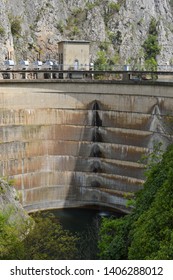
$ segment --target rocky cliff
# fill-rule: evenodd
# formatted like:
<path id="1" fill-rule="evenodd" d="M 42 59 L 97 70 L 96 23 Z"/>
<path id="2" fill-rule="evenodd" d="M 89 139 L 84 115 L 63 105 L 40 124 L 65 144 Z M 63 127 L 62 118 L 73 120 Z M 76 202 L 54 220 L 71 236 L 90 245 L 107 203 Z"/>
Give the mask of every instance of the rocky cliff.
<path id="1" fill-rule="evenodd" d="M 0 178 L 0 213 L 1 211 L 8 216 L 8 218 L 9 222 L 13 222 L 14 220 L 16 221 L 16 225 L 20 226 L 26 222 L 28 220 L 29 222 L 29 217 L 25 210 L 23 208 L 21 203 L 20 202 L 20 197 L 19 193 L 17 193 L 16 189 L 8 182 Z"/>
<path id="2" fill-rule="evenodd" d="M 57 42 L 66 39 L 85 39 L 91 41 L 91 59 L 95 60 L 100 49 L 105 51 L 107 56 L 115 63 L 140 63 L 143 59 L 143 50 L 142 46 L 148 35 L 149 25 L 153 17 L 157 22 L 158 40 L 161 49 L 160 55 L 157 58 L 159 64 L 173 64 L 173 48 L 172 44 L 173 36 L 173 16 L 171 10 L 172 0 L 76 0 L 0 0 L 0 61 L 2 62 L 10 51 L 16 60 L 23 58 L 35 59 L 39 54 L 43 60 L 47 57 L 57 58 Z"/>

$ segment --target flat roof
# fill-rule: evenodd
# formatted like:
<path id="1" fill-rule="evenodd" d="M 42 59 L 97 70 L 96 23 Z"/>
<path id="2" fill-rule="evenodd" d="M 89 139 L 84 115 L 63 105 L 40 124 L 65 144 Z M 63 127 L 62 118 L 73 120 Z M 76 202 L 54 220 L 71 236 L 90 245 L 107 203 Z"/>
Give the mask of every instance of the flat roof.
<path id="1" fill-rule="evenodd" d="M 60 43 L 67 44 L 80 44 L 78 43 L 82 44 L 80 43 L 85 44 L 90 44 L 90 41 L 80 40 L 64 40 L 57 43 L 60 44 Z"/>

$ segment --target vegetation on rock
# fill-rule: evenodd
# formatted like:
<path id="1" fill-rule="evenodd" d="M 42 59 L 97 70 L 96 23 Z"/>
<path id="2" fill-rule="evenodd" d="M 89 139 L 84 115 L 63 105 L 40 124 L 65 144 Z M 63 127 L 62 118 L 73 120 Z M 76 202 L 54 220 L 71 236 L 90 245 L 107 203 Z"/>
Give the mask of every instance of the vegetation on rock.
<path id="1" fill-rule="evenodd" d="M 161 48 L 160 47 L 158 42 L 158 38 L 157 23 L 155 19 L 153 17 L 151 21 L 151 23 L 150 21 L 148 36 L 143 45 L 144 51 L 145 66 L 147 71 L 148 70 L 157 71 L 157 57 L 160 53 Z"/>
<path id="2" fill-rule="evenodd" d="M 22 230 L 21 227 L 19 232 L 19 224 L 18 224 L 14 221 L 10 221 L 11 211 L 6 212 L 2 211 L 0 211 L 0 259 L 6 260 L 10 260 L 15 259 L 17 260 L 22 258 L 20 257 L 24 255 L 24 249 L 23 244 L 21 240 L 24 236 L 23 235 L 28 230 L 28 226 L 26 223 L 26 227 L 22 225 Z"/>
<path id="3" fill-rule="evenodd" d="M 24 249 L 24 254 L 23 258 L 33 260 L 43 260 L 47 259 L 52 260 L 59 260 L 76 259 L 77 255 L 77 249 L 76 245 L 77 241 L 77 237 L 72 235 L 69 231 L 63 229 L 60 224 L 54 216 L 47 213 L 38 213 L 33 216 L 35 224 L 33 228 L 22 242 Z"/>
<path id="4" fill-rule="evenodd" d="M 160 159 L 156 157 L 155 165 L 153 160 L 147 172 L 147 178 L 143 190 L 137 193 L 134 210 L 129 214 L 122 218 L 118 219 L 103 219 L 100 232 L 99 251 L 100 249 L 99 255 L 101 259 L 133 259 L 160 260 L 164 259 L 168 260 L 172 260 L 173 256 L 173 183 L 173 145 L 170 145 Z M 154 153 L 153 152 L 151 156 L 152 158 Z"/>
<path id="5" fill-rule="evenodd" d="M 81 40 L 87 40 L 91 42 L 91 59 L 93 63 L 97 58 L 97 54 L 100 50 L 100 43 L 107 42 L 107 47 L 106 54 L 109 61 L 116 52 L 119 56 L 119 63 L 123 65 L 130 60 L 132 66 L 136 67 L 136 63 L 144 62 L 144 56 L 140 54 L 141 47 L 147 39 L 148 24 L 153 18 L 157 23 L 158 37 L 157 37 L 159 45 L 163 46 L 157 58 L 157 64 L 165 64 L 172 60 L 172 48 L 171 41 L 173 37 L 172 17 L 172 11 L 171 7 L 173 4 L 172 0 L 155 1 L 123 0 L 107 0 L 99 1 L 83 0 L 77 1 L 71 0 L 67 1 L 57 0 L 52 1 L 42 0 L 43 1 L 36 0 L 32 1 L 24 0 L 10 0 L 6 1 L 0 1 L 0 7 L 2 12 L 0 16 L 1 21 L 0 34 L 1 47 L 0 52 L 1 57 L 0 62 L 2 63 L 9 50 L 17 62 L 22 59 L 23 55 L 31 61 L 37 57 L 37 49 L 42 49 L 41 61 L 49 57 L 57 59 L 57 43 L 62 40 L 68 40 L 72 39 Z M 150 39 L 147 44 L 153 45 Z M 31 46 L 37 46 L 37 48 L 31 48 Z M 150 61 L 151 66 L 154 61 Z M 149 63 L 147 60 L 147 68 Z"/>
<path id="6" fill-rule="evenodd" d="M 58 260 L 77 259 L 77 248 L 76 246 L 78 238 L 70 233 L 62 228 L 62 227 L 57 221 L 54 216 L 45 213 L 41 214 L 38 213 L 33 216 L 32 217 L 29 223 L 27 221 L 19 231 L 17 229 L 19 225 L 15 220 L 13 222 L 9 222 L 9 215 L 1 211 L 0 214 L 0 260 L 13 260 L 11 259 L 19 260 Z"/>

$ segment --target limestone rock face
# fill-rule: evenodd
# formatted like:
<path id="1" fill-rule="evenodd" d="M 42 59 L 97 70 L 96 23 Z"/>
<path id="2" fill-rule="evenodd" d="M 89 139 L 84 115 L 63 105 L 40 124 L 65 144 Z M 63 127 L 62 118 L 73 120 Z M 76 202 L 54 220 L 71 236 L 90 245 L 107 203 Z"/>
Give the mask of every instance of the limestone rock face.
<path id="1" fill-rule="evenodd" d="M 22 225 L 27 219 L 29 222 L 29 217 L 27 213 L 23 208 L 22 204 L 19 201 L 19 196 L 16 190 L 13 186 L 10 186 L 7 182 L 2 179 L 0 179 L 0 211 L 4 212 L 5 214 L 6 212 L 9 217 L 9 220 L 13 221 L 15 220 L 16 221 L 18 225 Z"/>
<path id="2" fill-rule="evenodd" d="M 143 59 L 143 50 L 142 45 L 147 37 L 149 25 L 152 18 L 156 19 L 157 24 L 159 44 L 161 47 L 161 52 L 157 59 L 159 65 L 172 64 L 173 58 L 173 48 L 172 44 L 173 34 L 173 17 L 171 7 L 173 1 L 169 0 L 104 0 L 100 1 L 96 0 L 5 0 L 0 0 L 0 62 L 2 63 L 9 51 L 11 55 L 17 61 L 23 58 L 36 59 L 39 54 L 42 60 L 48 57 L 56 58 L 58 50 L 56 45 L 59 41 L 67 39 L 91 40 L 91 58 L 94 62 L 97 56 L 97 52 L 101 49 L 104 49 L 108 57 L 117 61 L 117 63 L 137 63 Z"/>

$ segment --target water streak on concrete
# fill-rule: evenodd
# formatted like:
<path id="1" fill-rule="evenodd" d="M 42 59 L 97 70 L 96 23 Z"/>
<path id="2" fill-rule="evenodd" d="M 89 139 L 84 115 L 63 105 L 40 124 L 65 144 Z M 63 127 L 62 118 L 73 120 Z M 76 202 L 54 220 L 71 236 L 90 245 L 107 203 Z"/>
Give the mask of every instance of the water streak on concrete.
<path id="1" fill-rule="evenodd" d="M 173 103 L 172 92 L 172 86 L 146 85 L 131 85 L 95 82 L 89 84 L 80 82 L 46 83 L 32 83 L 28 82 L 12 84 L 7 83 L 0 86 L 0 176 L 7 176 L 14 178 L 16 188 L 21 192 L 24 206 L 28 211 L 34 211 L 40 209 L 97 205 L 110 207 L 122 211 L 126 211 L 127 194 L 130 197 L 143 187 L 145 166 L 140 162 L 141 156 L 152 150 L 155 141 L 161 141 L 165 148 L 172 140 Z"/>

